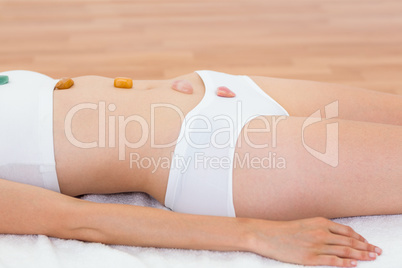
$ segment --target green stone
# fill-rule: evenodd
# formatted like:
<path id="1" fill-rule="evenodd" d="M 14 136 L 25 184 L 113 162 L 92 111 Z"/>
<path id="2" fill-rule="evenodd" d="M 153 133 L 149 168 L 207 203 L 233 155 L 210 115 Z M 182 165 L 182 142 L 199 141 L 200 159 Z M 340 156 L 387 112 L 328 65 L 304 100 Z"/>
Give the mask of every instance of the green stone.
<path id="1" fill-rule="evenodd" d="M 8 76 L 2 75 L 0 75 L 0 85 L 6 84 L 10 81 L 9 80 Z"/>

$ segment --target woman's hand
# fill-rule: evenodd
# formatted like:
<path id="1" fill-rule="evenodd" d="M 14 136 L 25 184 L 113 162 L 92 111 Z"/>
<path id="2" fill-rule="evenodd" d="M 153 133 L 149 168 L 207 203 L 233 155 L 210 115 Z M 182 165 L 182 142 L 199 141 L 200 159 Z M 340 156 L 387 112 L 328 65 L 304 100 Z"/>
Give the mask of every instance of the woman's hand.
<path id="1" fill-rule="evenodd" d="M 353 267 L 357 265 L 357 260 L 376 260 L 377 254 L 381 254 L 381 249 L 370 244 L 360 235 L 355 232 L 351 227 L 336 223 L 324 218 L 311 218 L 301 220 L 278 222 L 254 221 L 251 223 L 252 233 L 251 245 L 252 251 L 260 255 L 286 262 L 307 265 L 323 265 L 347 267 Z"/>

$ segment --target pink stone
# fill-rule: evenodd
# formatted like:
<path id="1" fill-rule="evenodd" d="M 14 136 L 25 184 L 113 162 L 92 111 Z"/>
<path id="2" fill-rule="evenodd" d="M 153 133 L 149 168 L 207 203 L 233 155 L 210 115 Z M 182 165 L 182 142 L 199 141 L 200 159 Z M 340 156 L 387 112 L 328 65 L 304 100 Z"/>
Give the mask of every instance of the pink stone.
<path id="1" fill-rule="evenodd" d="M 226 87 L 224 86 L 220 86 L 222 87 L 218 87 L 217 92 L 216 91 L 217 96 L 231 98 L 236 96 L 236 94 Z"/>
<path id="2" fill-rule="evenodd" d="M 187 94 L 192 94 L 193 92 L 193 88 L 190 82 L 186 80 L 176 80 L 172 82 L 171 88 L 174 90 Z"/>

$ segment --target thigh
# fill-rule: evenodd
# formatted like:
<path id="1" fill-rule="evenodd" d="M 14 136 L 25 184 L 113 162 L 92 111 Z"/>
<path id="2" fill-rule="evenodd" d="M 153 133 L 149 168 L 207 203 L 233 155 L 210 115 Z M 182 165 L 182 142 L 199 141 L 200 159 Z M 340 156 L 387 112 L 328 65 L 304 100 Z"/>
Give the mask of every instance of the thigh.
<path id="1" fill-rule="evenodd" d="M 341 120 L 325 120 L 308 125 L 309 121 L 304 118 L 289 117 L 275 123 L 273 117 L 259 117 L 249 122 L 243 129 L 239 137 L 235 154 L 233 174 L 233 193 L 236 216 L 283 220 L 320 216 L 329 218 L 362 215 L 402 213 L 402 153 L 402 127 L 391 125 Z M 268 125 L 270 132 L 261 132 Z"/>
<path id="2" fill-rule="evenodd" d="M 269 95 L 281 104 L 289 113 L 292 116 L 308 117 L 317 111 L 322 110 L 331 103 L 336 102 L 339 107 L 339 118 L 349 120 L 373 122 L 391 124 L 402 125 L 402 96 L 369 90 L 348 86 L 318 82 L 265 77 L 257 76 L 253 76 L 252 79 Z"/>

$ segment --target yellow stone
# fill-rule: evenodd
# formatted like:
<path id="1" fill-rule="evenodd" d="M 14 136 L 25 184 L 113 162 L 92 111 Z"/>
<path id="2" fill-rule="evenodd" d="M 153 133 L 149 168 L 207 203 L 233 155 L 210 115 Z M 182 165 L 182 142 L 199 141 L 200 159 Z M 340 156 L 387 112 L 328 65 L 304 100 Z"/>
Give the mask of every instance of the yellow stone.
<path id="1" fill-rule="evenodd" d="M 67 89 L 74 85 L 74 81 L 70 78 L 61 78 L 56 85 L 55 88 L 60 89 Z"/>
<path id="2" fill-rule="evenodd" d="M 132 88 L 133 84 L 133 83 L 132 79 L 128 78 L 120 77 L 114 79 L 114 87 L 119 88 Z"/>

